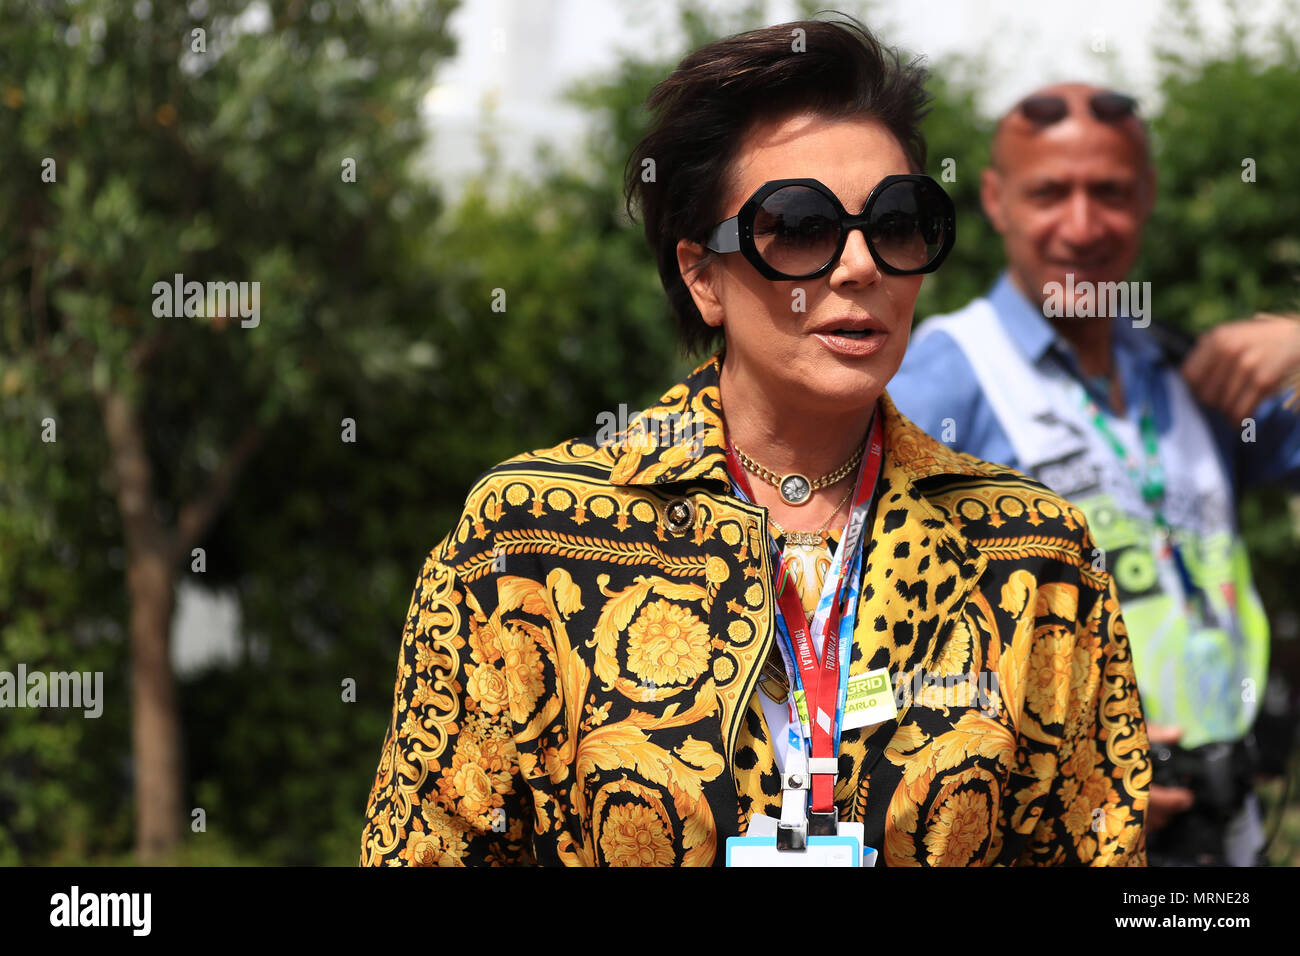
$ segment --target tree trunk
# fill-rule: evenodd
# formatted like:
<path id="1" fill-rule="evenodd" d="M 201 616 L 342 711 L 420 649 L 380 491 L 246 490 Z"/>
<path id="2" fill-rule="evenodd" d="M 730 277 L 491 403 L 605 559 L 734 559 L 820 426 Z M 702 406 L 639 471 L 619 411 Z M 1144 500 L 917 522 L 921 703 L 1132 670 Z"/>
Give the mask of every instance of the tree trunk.
<path id="1" fill-rule="evenodd" d="M 169 653 L 169 640 L 174 601 L 176 551 L 173 536 L 157 517 L 152 485 L 152 471 L 137 410 L 121 392 L 109 386 L 98 392 L 108 444 L 126 545 L 130 617 L 132 737 L 135 784 L 136 845 L 139 862 L 156 862 L 177 848 L 181 835 L 181 796 L 180 723 Z"/>
<path id="2" fill-rule="evenodd" d="M 148 455 L 139 411 L 121 391 L 108 385 L 97 390 L 108 444 L 127 552 L 127 584 L 130 606 L 132 729 L 135 782 L 136 848 L 140 862 L 157 862 L 178 848 L 182 834 L 182 797 L 181 728 L 169 648 L 178 564 L 204 536 L 244 468 L 265 437 L 260 425 L 248 424 L 212 476 L 205 491 L 179 508 L 175 529 L 159 520 L 152 483 L 152 467 Z M 158 340 L 146 341 L 133 360 L 137 363 L 145 361 Z"/>
<path id="3" fill-rule="evenodd" d="M 176 849 L 181 839 L 181 787 L 180 722 L 169 652 L 169 637 L 174 604 L 175 575 L 169 550 L 152 549 L 128 555 L 127 578 L 130 608 L 132 731 L 135 780 L 136 850 L 140 862 L 156 862 Z"/>

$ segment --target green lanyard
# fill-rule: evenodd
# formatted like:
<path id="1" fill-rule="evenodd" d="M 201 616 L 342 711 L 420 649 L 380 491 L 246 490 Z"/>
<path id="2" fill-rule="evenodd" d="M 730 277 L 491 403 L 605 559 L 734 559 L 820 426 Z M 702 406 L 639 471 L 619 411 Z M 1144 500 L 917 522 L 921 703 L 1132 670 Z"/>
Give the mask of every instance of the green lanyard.
<path id="1" fill-rule="evenodd" d="M 1107 441 L 1116 456 L 1124 466 L 1134 485 L 1140 492 L 1143 499 L 1152 510 L 1155 522 L 1162 530 L 1169 531 L 1169 526 L 1163 514 L 1162 506 L 1166 491 L 1164 471 L 1159 459 L 1158 436 L 1153 416 L 1148 405 L 1144 404 L 1139 421 L 1139 425 L 1145 456 L 1144 466 L 1140 469 L 1137 459 L 1120 440 L 1111 428 L 1105 413 L 1081 386 L 1080 391 L 1084 406 L 1097 430 Z"/>
<path id="2" fill-rule="evenodd" d="M 1151 511 L 1158 529 L 1163 554 L 1172 561 L 1187 600 L 1191 602 L 1204 621 L 1212 615 L 1205 592 L 1199 586 L 1163 513 L 1162 507 L 1166 491 L 1164 470 L 1159 460 L 1157 431 L 1149 404 L 1144 402 L 1140 416 L 1139 425 L 1145 456 L 1144 468 L 1139 469 L 1136 456 L 1132 455 L 1111 428 L 1104 412 L 1081 385 L 1080 390 L 1084 405 L 1096 429 L 1107 441 L 1114 453 L 1120 460 Z"/>

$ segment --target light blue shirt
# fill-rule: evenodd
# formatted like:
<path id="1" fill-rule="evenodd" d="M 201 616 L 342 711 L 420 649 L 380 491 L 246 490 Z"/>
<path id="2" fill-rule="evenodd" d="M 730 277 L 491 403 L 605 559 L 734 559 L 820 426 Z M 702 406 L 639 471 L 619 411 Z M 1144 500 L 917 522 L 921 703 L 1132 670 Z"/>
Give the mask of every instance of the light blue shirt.
<path id="1" fill-rule="evenodd" d="M 934 437 L 943 440 L 946 423 L 955 435 L 949 446 L 984 460 L 1023 469 L 989 402 L 984 398 L 973 369 L 957 343 L 942 330 L 909 347 L 901 367 L 886 389 L 901 412 Z M 1264 400 L 1255 411 L 1256 433 L 1254 442 L 1241 441 L 1241 431 L 1217 412 L 1201 407 L 1213 434 L 1235 496 L 1241 488 L 1279 481 L 1300 489 L 1300 415 L 1285 408 L 1283 394 Z M 1067 370 L 1105 407 L 1109 397 L 1083 374 L 1072 348 L 1004 272 L 987 296 L 1006 333 L 1036 368 L 1053 362 Z M 1125 396 L 1147 396 L 1158 432 L 1166 433 L 1172 426 L 1170 401 L 1161 374 L 1172 363 L 1148 329 L 1135 329 L 1130 322 L 1116 321 L 1112 324 L 1114 359 Z M 1125 416 L 1136 423 L 1140 412 L 1137 401 L 1126 401 Z"/>

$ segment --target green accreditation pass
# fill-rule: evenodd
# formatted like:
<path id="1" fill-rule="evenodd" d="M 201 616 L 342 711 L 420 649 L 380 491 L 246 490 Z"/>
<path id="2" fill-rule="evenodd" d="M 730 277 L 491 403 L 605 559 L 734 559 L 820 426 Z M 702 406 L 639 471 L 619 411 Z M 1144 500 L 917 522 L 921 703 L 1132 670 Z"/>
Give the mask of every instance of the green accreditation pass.
<path id="1" fill-rule="evenodd" d="M 889 674 L 885 667 L 877 670 L 849 677 L 842 729 L 847 730 L 872 725 L 896 717 L 897 711 Z M 795 702 L 806 736 L 810 736 L 810 727 L 804 692 L 800 689 L 795 691 Z"/>

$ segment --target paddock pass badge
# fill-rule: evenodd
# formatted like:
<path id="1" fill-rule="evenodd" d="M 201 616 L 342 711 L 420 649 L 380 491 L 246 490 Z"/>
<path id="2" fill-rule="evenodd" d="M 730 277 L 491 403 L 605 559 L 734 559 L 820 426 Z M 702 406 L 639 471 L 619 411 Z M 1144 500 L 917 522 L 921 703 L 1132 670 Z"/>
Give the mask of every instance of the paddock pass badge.
<path id="1" fill-rule="evenodd" d="M 780 851 L 776 846 L 777 819 L 755 812 L 750 818 L 746 836 L 729 837 L 726 842 L 726 867 L 875 867 L 879 851 L 870 847 L 864 847 L 864 823 L 839 821 L 836 836 L 808 836 L 806 848 L 801 851 Z"/>
<path id="2" fill-rule="evenodd" d="M 887 667 L 854 676 L 849 679 L 842 729 L 847 730 L 871 725 L 892 719 L 898 714 Z M 801 689 L 795 692 L 796 704 L 806 736 L 810 734 L 805 695 Z"/>

